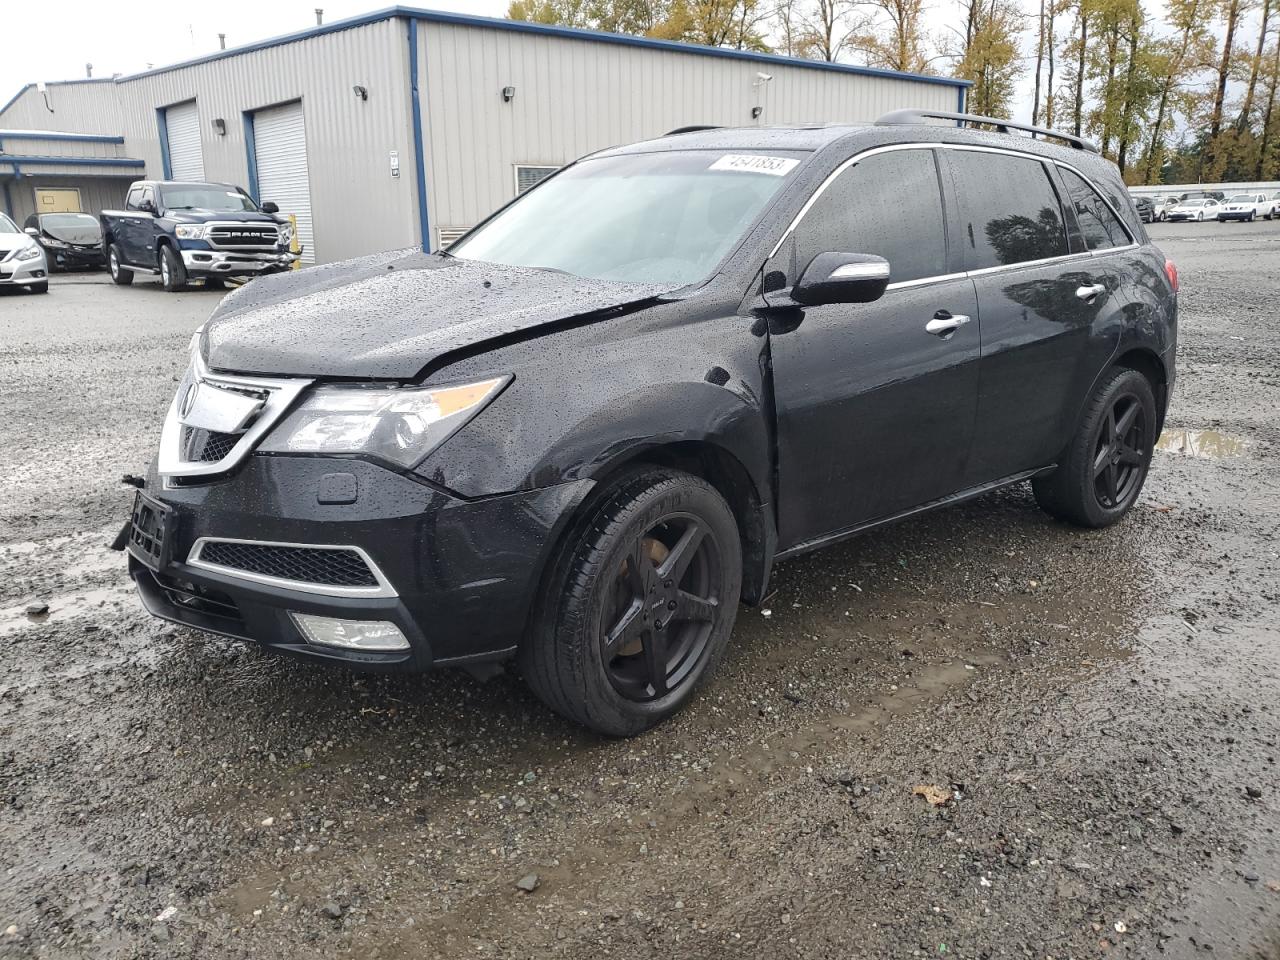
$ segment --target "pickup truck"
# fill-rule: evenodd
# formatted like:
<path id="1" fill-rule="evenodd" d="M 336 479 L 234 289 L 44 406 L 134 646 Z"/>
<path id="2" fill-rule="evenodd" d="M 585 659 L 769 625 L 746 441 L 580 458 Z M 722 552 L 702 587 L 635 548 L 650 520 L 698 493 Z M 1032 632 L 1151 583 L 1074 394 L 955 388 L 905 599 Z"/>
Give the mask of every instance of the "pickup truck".
<path id="1" fill-rule="evenodd" d="M 101 211 L 103 252 L 114 284 L 129 285 L 137 273 L 159 276 L 166 291 L 181 291 L 190 280 L 204 280 L 207 286 L 219 286 L 225 277 L 247 277 L 289 269 L 300 257 L 291 248 L 292 226 L 278 215 L 278 206 L 269 202 L 259 205 L 243 189 L 229 184 L 161 181 L 137 181 L 129 189 L 124 210 Z"/>

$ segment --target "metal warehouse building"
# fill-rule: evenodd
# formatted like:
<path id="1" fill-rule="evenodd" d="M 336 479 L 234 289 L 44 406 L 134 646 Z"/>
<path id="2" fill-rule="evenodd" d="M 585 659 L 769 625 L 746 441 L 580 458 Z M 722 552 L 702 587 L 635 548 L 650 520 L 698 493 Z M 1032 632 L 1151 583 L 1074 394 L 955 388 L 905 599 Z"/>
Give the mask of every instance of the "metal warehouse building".
<path id="1" fill-rule="evenodd" d="M 870 121 L 895 108 L 963 109 L 966 82 L 530 23 L 396 7 L 127 77 L 27 85 L 0 110 L 0 188 L 5 209 L 19 222 L 32 212 L 77 209 L 92 213 L 122 205 L 127 183 L 140 178 L 204 179 L 237 184 L 297 217 L 305 262 L 325 262 L 419 243 L 433 250 L 557 167 L 595 149 L 656 136 L 682 125 Z"/>

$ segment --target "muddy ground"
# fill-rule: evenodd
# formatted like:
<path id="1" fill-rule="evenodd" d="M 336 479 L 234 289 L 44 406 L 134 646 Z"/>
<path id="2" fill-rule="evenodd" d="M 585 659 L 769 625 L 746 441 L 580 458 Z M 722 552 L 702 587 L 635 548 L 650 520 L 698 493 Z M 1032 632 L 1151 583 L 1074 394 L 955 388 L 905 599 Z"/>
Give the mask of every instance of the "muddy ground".
<path id="1" fill-rule="evenodd" d="M 630 743 L 594 739 L 548 713 L 509 675 L 483 684 L 459 675 L 380 679 L 263 656 L 251 648 L 161 624 L 142 613 L 107 542 L 127 512 L 130 491 L 115 482 L 149 458 L 191 332 L 214 306 L 216 292 L 166 295 L 152 282 L 114 289 L 100 277 L 57 278 L 49 296 L 0 296 L 0 386 L 7 471 L 0 495 L 0 938 L 0 958 L 832 957 L 1280 957 L 1280 469 L 1280 224 L 1158 226 L 1153 232 L 1183 271 L 1180 377 L 1165 439 L 1139 507 L 1115 529 L 1086 533 L 1050 521 L 1021 486 L 781 566 L 767 611 L 743 609 L 723 671 L 685 715 Z M 935 786 L 942 806 L 912 792 Z"/>

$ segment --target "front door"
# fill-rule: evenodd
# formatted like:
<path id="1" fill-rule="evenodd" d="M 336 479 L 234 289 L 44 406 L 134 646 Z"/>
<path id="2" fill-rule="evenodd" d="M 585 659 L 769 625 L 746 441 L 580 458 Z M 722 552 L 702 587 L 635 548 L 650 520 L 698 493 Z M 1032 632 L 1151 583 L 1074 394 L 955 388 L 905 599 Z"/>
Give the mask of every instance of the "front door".
<path id="1" fill-rule="evenodd" d="M 841 172 L 813 203 L 766 271 L 786 273 L 792 283 L 814 256 L 824 252 L 865 253 L 885 257 L 891 265 L 890 287 L 877 303 L 786 308 L 785 292 L 770 295 L 770 341 L 778 436 L 779 548 L 799 546 L 903 511 L 954 492 L 962 485 L 974 427 L 980 340 L 976 301 L 972 281 L 948 269 L 947 225 L 934 150 L 927 148 L 895 148 L 865 156 Z"/>

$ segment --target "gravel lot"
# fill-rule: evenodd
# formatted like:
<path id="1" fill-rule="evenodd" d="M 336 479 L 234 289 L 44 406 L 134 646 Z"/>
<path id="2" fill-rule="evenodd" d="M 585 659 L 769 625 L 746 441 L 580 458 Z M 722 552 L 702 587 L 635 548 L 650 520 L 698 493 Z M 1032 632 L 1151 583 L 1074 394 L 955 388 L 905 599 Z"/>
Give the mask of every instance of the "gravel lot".
<path id="1" fill-rule="evenodd" d="M 171 958 L 664 957 L 1084 957 L 1112 951 L 1134 956 L 1280 958 L 1280 469 L 1280 223 L 1157 225 L 1151 231 L 1182 270 L 1180 375 L 1165 439 L 1139 507 L 1120 527 L 1089 534 L 1050 521 L 1021 486 L 781 566 L 768 610 L 744 610 L 722 673 L 685 715 L 634 742 L 602 742 L 551 716 L 509 675 L 481 684 L 461 675 L 379 679 L 285 660 L 149 619 L 128 589 L 121 556 L 105 549 L 131 502 L 120 475 L 139 471 L 153 450 L 190 335 L 220 294 L 166 294 L 151 282 L 113 289 L 103 276 L 56 277 L 49 296 L 0 295 L 0 388 L 9 465 L 0 501 L 0 825 L 0 957 Z M 912 791 L 936 786 L 941 806 Z"/>

